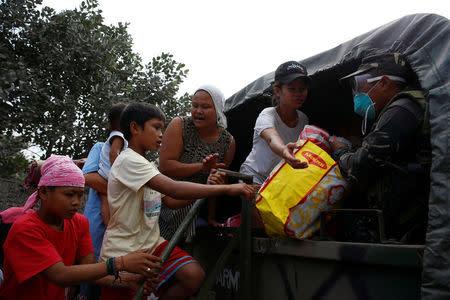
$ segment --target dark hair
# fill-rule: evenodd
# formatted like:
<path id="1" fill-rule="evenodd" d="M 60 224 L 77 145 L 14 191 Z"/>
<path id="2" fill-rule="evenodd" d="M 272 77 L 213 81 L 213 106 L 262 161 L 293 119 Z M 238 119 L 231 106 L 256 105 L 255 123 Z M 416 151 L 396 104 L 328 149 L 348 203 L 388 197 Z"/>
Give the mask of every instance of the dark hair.
<path id="1" fill-rule="evenodd" d="M 125 109 L 126 105 L 125 103 L 119 102 L 120 103 L 113 104 L 110 108 L 107 115 L 108 119 L 108 135 L 114 130 L 120 128 L 120 116 L 123 110 Z"/>
<path id="2" fill-rule="evenodd" d="M 273 84 L 272 96 L 271 98 L 272 106 L 275 107 L 279 105 L 280 103 L 280 97 L 279 95 L 275 93 L 274 88 L 276 87 L 280 89 L 281 89 L 283 84 L 278 81 L 274 81 Z"/>
<path id="3" fill-rule="evenodd" d="M 129 140 L 131 136 L 130 126 L 131 122 L 136 122 L 142 129 L 145 123 L 149 120 L 155 118 L 165 121 L 165 116 L 161 109 L 151 104 L 145 103 L 131 103 L 126 106 L 121 115 L 120 121 L 120 125 L 121 131 L 124 135 L 125 139 Z"/>

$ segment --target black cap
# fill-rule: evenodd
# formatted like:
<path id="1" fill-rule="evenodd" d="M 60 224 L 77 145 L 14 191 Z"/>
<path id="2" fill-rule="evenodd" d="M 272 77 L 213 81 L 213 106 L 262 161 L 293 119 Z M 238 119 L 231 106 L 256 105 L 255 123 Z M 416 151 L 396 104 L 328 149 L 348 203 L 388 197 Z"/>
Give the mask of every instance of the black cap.
<path id="1" fill-rule="evenodd" d="M 300 62 L 293 61 L 289 61 L 282 64 L 276 69 L 275 74 L 275 81 L 279 81 L 281 84 L 285 84 L 290 82 L 298 78 L 302 77 L 308 79 L 308 75 L 307 72 L 306 67 L 299 63 Z"/>
<path id="2" fill-rule="evenodd" d="M 353 77 L 357 75 L 363 74 L 373 70 L 386 75 L 392 75 L 401 77 L 408 81 L 411 77 L 412 71 L 408 63 L 403 55 L 399 53 L 387 53 L 383 54 L 379 54 L 370 56 L 363 58 L 361 64 L 356 71 L 340 79 L 340 80 L 344 80 Z"/>

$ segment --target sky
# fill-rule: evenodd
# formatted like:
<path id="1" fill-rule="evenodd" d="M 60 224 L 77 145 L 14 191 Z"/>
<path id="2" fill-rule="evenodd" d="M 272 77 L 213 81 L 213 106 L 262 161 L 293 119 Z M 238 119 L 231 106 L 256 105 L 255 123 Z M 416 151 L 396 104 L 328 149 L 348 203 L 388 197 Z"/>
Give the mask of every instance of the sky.
<path id="1" fill-rule="evenodd" d="M 202 84 L 211 84 L 221 89 L 226 99 L 256 79 L 276 69 L 279 64 L 289 60 L 301 60 L 330 49 L 359 35 L 409 14 L 420 13 L 434 13 L 450 18 L 450 2 L 443 0 L 412 0 L 408 1 L 396 0 L 357 1 L 351 0 L 338 1 L 262 0 L 229 0 L 225 1 L 209 0 L 165 0 L 161 1 L 139 0 L 99 0 L 100 6 L 106 24 L 129 23 L 128 31 L 133 39 L 133 50 L 140 54 L 145 64 L 163 52 L 170 52 L 176 61 L 184 63 L 189 71 L 188 76 L 180 87 L 180 94 L 192 93 Z M 71 9 L 80 6 L 81 0 L 44 0 L 43 4 L 58 10 Z"/>

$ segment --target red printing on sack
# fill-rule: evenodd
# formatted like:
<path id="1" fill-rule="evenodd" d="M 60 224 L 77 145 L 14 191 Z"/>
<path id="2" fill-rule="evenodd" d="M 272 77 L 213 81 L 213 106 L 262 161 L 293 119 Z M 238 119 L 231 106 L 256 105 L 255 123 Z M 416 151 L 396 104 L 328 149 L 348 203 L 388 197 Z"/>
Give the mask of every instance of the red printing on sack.
<path id="1" fill-rule="evenodd" d="M 319 156 L 316 154 L 309 151 L 304 151 L 300 154 L 303 156 L 307 159 L 308 163 L 311 164 L 318 166 L 318 167 L 323 169 L 327 169 L 327 165 L 325 161 Z"/>

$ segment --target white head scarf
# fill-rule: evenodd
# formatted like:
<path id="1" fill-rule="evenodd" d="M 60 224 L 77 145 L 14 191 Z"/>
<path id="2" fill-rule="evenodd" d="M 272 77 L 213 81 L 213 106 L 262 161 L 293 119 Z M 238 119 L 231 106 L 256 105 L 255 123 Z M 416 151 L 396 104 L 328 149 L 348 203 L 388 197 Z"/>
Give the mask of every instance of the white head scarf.
<path id="1" fill-rule="evenodd" d="M 223 112 L 224 95 L 223 94 L 219 89 L 211 85 L 203 85 L 196 90 L 194 94 L 202 90 L 208 93 L 211 97 L 213 101 L 215 107 L 217 118 L 217 124 L 225 129 L 227 128 L 227 121 L 225 116 Z"/>

